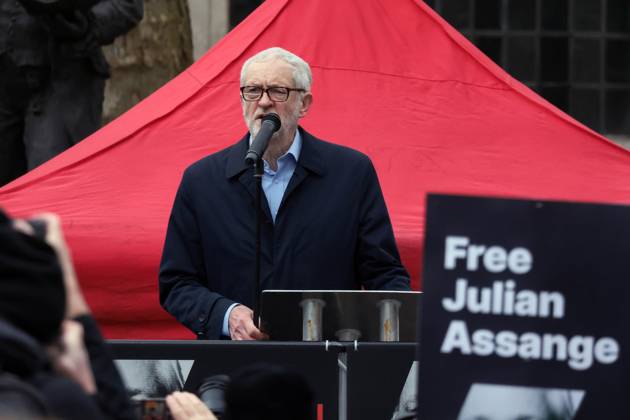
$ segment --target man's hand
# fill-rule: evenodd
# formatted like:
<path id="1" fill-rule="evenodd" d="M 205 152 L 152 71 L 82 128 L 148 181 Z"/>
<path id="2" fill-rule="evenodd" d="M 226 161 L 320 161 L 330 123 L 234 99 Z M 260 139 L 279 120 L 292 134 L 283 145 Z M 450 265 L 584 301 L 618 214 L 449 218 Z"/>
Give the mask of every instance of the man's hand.
<path id="1" fill-rule="evenodd" d="M 253 311 L 249 308 L 243 305 L 237 305 L 231 310 L 228 321 L 229 325 L 230 336 L 232 340 L 264 340 L 268 339 L 268 336 L 260 331 L 255 325 L 253 321 Z"/>
<path id="2" fill-rule="evenodd" d="M 53 366 L 56 371 L 61 374 L 76 381 L 84 390 L 87 394 L 95 394 L 97 391 L 95 380 L 91 367 L 89 356 L 85 347 L 83 338 L 84 332 L 82 325 L 78 321 L 64 320 L 62 326 L 62 330 L 60 343 L 49 346 L 47 351 L 52 361 Z"/>
<path id="3" fill-rule="evenodd" d="M 166 403 L 174 420 L 218 420 L 196 395 L 186 392 L 182 392 L 176 391 L 166 397 Z"/>
<path id="4" fill-rule="evenodd" d="M 90 310 L 84 298 L 80 288 L 72 260 L 71 253 L 67 245 L 62 231 L 61 222 L 57 215 L 50 213 L 42 213 L 33 216 L 30 220 L 37 220 L 43 222 L 46 226 L 45 231 L 46 231 L 44 240 L 56 251 L 62 269 L 66 294 L 66 318 L 73 318 L 77 316 L 90 313 Z M 26 234 L 34 235 L 34 231 L 31 225 L 27 221 L 17 218 L 14 222 L 14 228 Z"/>
<path id="5" fill-rule="evenodd" d="M 34 216 L 35 219 L 43 220 L 47 226 L 46 236 L 45 240 L 55 249 L 58 255 L 62 269 L 66 291 L 66 318 L 71 318 L 90 313 L 90 310 L 83 296 L 76 274 L 72 260 L 71 253 L 64 237 L 59 217 L 51 213 L 43 213 Z"/>

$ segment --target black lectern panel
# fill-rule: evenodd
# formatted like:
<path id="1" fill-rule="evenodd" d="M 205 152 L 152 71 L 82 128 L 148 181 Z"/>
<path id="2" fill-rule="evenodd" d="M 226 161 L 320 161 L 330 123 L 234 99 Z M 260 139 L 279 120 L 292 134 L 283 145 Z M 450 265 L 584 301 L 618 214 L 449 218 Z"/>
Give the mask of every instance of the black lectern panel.
<path id="1" fill-rule="evenodd" d="M 108 343 L 118 363 L 132 362 L 131 375 L 143 375 L 132 366 L 136 361 L 148 370 L 147 381 L 164 378 L 164 383 L 157 384 L 145 397 L 161 397 L 178 388 L 175 381 L 169 381 L 168 376 L 179 376 L 184 389 L 193 392 L 204 378 L 217 374 L 230 374 L 240 367 L 256 363 L 269 363 L 286 367 L 303 375 L 313 390 L 316 402 L 322 406 L 324 420 L 334 420 L 338 418 L 338 347 L 331 346 L 326 350 L 326 342 L 242 342 L 220 341 L 148 341 L 112 340 Z M 359 343 L 356 351 L 350 343 L 346 343 L 348 358 L 348 419 L 378 420 L 391 418 L 414 358 L 416 344 L 406 343 Z"/>
<path id="2" fill-rule="evenodd" d="M 219 374 L 229 374 L 241 367 L 257 363 L 267 363 L 282 366 L 302 374 L 313 390 L 316 402 L 323 405 L 326 418 L 337 411 L 337 352 L 326 352 L 322 344 L 298 343 L 272 343 L 217 341 L 141 341 L 113 340 L 110 343 L 115 359 L 182 361 L 194 361 L 185 381 L 184 389 L 193 393 L 204 378 Z"/>
<path id="3" fill-rule="evenodd" d="M 348 380 L 348 419 L 391 419 L 411 367 L 415 357 L 416 345 L 409 343 L 359 343 L 357 351 L 349 351 L 348 356 L 349 371 Z"/>

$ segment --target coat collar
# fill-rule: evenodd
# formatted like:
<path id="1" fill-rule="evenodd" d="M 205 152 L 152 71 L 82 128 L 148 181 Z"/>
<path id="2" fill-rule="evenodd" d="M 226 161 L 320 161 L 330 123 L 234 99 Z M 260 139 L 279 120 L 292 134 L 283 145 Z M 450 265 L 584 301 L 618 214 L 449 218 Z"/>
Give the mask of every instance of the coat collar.
<path id="1" fill-rule="evenodd" d="M 322 145 L 320 140 L 311 135 L 299 126 L 298 128 L 302 137 L 302 149 L 296 166 L 305 168 L 309 171 L 321 176 L 325 175 L 326 171 L 321 149 Z M 249 134 L 245 134 L 230 150 L 228 155 L 226 169 L 226 178 L 232 178 L 240 174 L 248 169 L 248 165 L 243 161 L 249 147 Z"/>

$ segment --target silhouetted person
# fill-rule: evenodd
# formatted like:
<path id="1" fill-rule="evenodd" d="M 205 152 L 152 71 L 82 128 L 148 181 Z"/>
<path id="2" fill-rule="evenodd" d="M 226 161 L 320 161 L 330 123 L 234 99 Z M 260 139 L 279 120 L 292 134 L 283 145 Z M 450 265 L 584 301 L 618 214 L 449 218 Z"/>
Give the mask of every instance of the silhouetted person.
<path id="1" fill-rule="evenodd" d="M 109 69 L 101 48 L 132 28 L 141 20 L 143 13 L 142 0 L 88 0 L 76 1 L 62 0 L 41 2 L 37 0 L 0 0 L 0 187 L 65 150 L 91 134 L 100 127 L 105 81 L 109 76 Z M 53 7 L 58 4 L 70 5 L 62 11 Z"/>
<path id="2" fill-rule="evenodd" d="M 245 367 L 231 375 L 231 379 L 226 390 L 226 407 L 225 420 L 305 420 L 314 419 L 316 414 L 312 391 L 303 376 L 278 366 L 260 364 Z"/>

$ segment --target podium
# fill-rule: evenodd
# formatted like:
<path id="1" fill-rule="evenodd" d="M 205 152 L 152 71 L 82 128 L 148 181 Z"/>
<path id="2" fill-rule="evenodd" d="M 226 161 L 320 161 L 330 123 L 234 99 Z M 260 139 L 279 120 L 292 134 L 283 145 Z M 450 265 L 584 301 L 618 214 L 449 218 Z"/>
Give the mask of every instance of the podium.
<path id="1" fill-rule="evenodd" d="M 421 292 L 401 291 L 313 290 L 266 290 L 262 292 L 261 315 L 261 326 L 263 331 L 269 335 L 271 340 L 286 341 L 324 341 L 328 340 L 341 341 L 400 342 L 416 342 L 417 326 Z"/>

